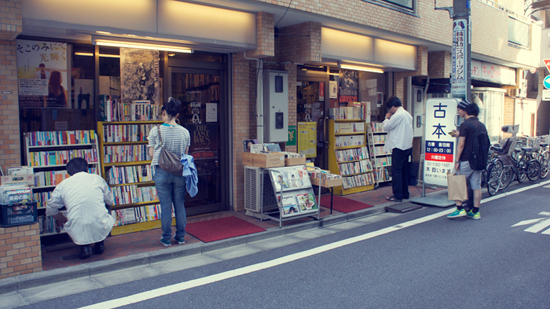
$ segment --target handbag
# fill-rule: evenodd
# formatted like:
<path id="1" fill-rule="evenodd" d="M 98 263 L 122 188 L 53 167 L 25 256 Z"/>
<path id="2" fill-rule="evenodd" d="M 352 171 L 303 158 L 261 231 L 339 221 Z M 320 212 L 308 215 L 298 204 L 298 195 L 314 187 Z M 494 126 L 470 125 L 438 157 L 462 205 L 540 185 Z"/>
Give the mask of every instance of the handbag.
<path id="1" fill-rule="evenodd" d="M 447 173 L 448 195 L 448 199 L 456 201 L 464 201 L 468 200 L 468 196 L 466 179 L 466 175 L 460 175 L 452 174 L 449 172 Z"/>
<path id="2" fill-rule="evenodd" d="M 183 166 L 181 162 L 181 157 L 165 149 L 164 150 L 162 139 L 160 125 L 157 126 L 158 130 L 159 138 L 162 149 L 161 150 L 159 158 L 159 167 L 163 170 L 171 174 L 178 176 L 183 176 Z"/>

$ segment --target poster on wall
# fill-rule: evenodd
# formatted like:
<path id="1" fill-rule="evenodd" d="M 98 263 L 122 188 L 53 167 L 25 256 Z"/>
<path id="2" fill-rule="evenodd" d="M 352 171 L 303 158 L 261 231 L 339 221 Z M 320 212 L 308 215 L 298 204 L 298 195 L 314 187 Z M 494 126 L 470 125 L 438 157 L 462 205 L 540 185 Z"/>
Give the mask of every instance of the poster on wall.
<path id="1" fill-rule="evenodd" d="M 298 152 L 305 155 L 307 159 L 308 158 L 313 158 L 317 156 L 317 122 L 298 122 L 298 129 L 297 127 L 298 134 L 297 139 L 298 137 Z"/>
<path id="2" fill-rule="evenodd" d="M 160 104 L 159 60 L 159 51 L 153 50 L 148 50 L 125 48 L 120 48 L 121 84 L 121 99 L 123 103 L 131 103 L 135 100 L 148 100 L 153 104 Z"/>
<path id="3" fill-rule="evenodd" d="M 17 47 L 16 52 L 19 89 L 19 102 L 21 107 L 48 108 L 70 108 L 67 92 L 68 87 L 67 68 L 67 43 L 24 40 L 17 40 Z"/>
<path id="4" fill-rule="evenodd" d="M 340 71 L 339 86 L 339 95 L 338 102 L 343 105 L 347 105 L 348 102 L 358 102 L 358 71 Z"/>
<path id="5" fill-rule="evenodd" d="M 189 130 L 191 141 L 188 153 L 193 155 L 195 158 L 200 157 L 216 157 L 218 149 L 218 124 L 186 124 L 185 127 Z"/>

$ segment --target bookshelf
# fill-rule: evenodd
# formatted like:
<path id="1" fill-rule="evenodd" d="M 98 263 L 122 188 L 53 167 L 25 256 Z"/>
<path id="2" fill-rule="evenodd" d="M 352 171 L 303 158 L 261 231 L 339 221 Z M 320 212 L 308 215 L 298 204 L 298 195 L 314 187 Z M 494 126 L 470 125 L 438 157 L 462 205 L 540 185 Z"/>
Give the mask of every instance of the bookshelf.
<path id="1" fill-rule="evenodd" d="M 370 151 L 372 155 L 374 167 L 374 174 L 377 186 L 381 183 L 388 182 L 392 181 L 391 174 L 391 152 L 385 152 L 384 148 L 386 141 L 387 136 L 387 132 L 383 131 L 383 127 L 382 123 L 372 123 L 368 127 L 368 131 L 370 143 L 369 145 Z"/>
<path id="2" fill-rule="evenodd" d="M 98 122 L 98 133 L 101 174 L 109 186 L 115 201 L 111 213 L 116 220 L 111 235 L 116 235 L 145 230 L 160 228 L 160 206 L 155 188 L 147 150 L 147 137 L 151 128 L 163 122 L 151 120 L 149 121 L 136 121 Z"/>
<path id="3" fill-rule="evenodd" d="M 99 154 L 97 142 L 97 136 L 94 130 L 76 130 L 74 131 L 56 131 L 40 132 L 40 131 L 24 133 L 27 166 L 32 167 L 34 173 L 35 185 L 32 189 L 33 193 L 33 200 L 37 203 L 38 215 L 41 236 L 47 236 L 59 234 L 64 232 L 62 228 L 57 226 L 54 218 L 45 215 L 45 210 L 47 202 L 56 186 L 69 176 L 66 170 L 66 165 L 71 158 L 80 157 L 85 158 L 89 164 L 89 172 L 94 173 L 99 175 Z"/>
<path id="4" fill-rule="evenodd" d="M 328 128 L 329 132 L 329 170 L 333 173 L 342 175 L 342 186 L 338 186 L 334 188 L 334 192 L 339 195 L 345 195 L 374 189 L 374 182 L 373 169 L 367 145 L 366 127 L 368 126 L 363 119 L 330 119 Z"/>

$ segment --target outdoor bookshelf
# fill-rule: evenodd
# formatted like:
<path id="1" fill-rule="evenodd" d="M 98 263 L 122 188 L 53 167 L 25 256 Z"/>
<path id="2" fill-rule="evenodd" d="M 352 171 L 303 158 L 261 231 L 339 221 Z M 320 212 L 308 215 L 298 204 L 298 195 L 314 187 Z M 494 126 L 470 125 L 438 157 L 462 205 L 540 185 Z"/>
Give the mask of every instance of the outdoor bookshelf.
<path id="1" fill-rule="evenodd" d="M 377 186 L 381 183 L 385 182 L 389 182 L 392 180 L 391 175 L 391 164 L 392 166 L 391 157 L 391 152 L 389 153 L 384 151 L 385 143 L 386 145 L 387 132 L 383 130 L 383 123 L 372 123 L 368 127 L 368 131 L 370 143 L 369 145 L 373 160 L 374 166 L 374 174 Z"/>
<path id="2" fill-rule="evenodd" d="M 329 170 L 333 173 L 342 175 L 342 186 L 338 186 L 334 188 L 335 193 L 339 195 L 345 195 L 374 189 L 374 182 L 373 169 L 367 145 L 366 127 L 369 125 L 362 119 L 330 119 L 328 128 L 329 136 Z"/>
<path id="3" fill-rule="evenodd" d="M 160 206 L 154 182 L 147 149 L 147 137 L 151 128 L 162 123 L 162 121 L 145 121 L 98 122 L 98 129 L 101 169 L 101 175 L 108 184 L 115 201 L 111 212 L 116 222 L 111 234 L 116 235 L 145 230 L 160 228 Z"/>
<path id="4" fill-rule="evenodd" d="M 59 234 L 64 232 L 62 228 L 57 226 L 54 218 L 45 214 L 45 210 L 47 202 L 56 186 L 69 176 L 66 170 L 66 164 L 72 159 L 78 157 L 82 157 L 86 159 L 89 165 L 89 172 L 94 173 L 99 175 L 99 154 L 97 142 L 97 136 L 94 130 L 78 130 L 74 131 L 66 131 L 30 132 L 24 133 L 25 139 L 26 156 L 27 166 L 32 167 L 34 172 L 35 186 L 31 188 L 33 192 L 33 199 L 37 204 L 37 208 L 39 212 L 38 219 L 40 227 L 41 236 L 47 236 Z"/>

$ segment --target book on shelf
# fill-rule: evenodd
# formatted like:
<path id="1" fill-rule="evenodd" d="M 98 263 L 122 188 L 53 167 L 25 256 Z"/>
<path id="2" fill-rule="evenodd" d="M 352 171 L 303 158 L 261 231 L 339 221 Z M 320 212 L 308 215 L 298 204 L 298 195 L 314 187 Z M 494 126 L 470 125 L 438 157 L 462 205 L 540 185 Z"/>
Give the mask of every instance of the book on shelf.
<path id="1" fill-rule="evenodd" d="M 377 181 L 380 182 L 390 181 L 391 179 L 391 172 L 388 168 L 380 167 L 379 168 L 375 168 L 374 172 L 374 176 Z"/>
<path id="2" fill-rule="evenodd" d="M 136 100 L 131 103 L 122 103 L 117 98 L 106 95 L 100 95 L 100 120 L 105 121 L 137 121 L 156 120 L 160 120 L 160 106 L 155 104 L 150 104 L 150 101 L 146 100 Z"/>
<path id="3" fill-rule="evenodd" d="M 157 194 L 156 187 L 152 186 L 143 187 L 139 187 L 136 185 L 121 185 L 123 186 L 110 187 L 109 189 L 113 195 L 114 201 L 114 206 L 123 205 L 127 205 L 134 204 L 142 202 L 148 202 L 158 200 L 158 196 Z"/>
<path id="4" fill-rule="evenodd" d="M 344 189 L 350 189 L 355 187 L 366 186 L 374 184 L 375 179 L 374 178 L 372 173 L 364 173 L 366 174 L 357 175 L 346 177 L 342 177 L 343 179 L 343 184 L 342 184 Z"/>
<path id="5" fill-rule="evenodd" d="M 103 136 L 104 142 L 132 142 L 147 141 L 147 138 L 149 131 L 158 124 L 120 124 L 115 125 L 107 125 L 103 126 Z"/>
<path id="6" fill-rule="evenodd" d="M 97 150 L 94 148 L 90 149 L 75 149 L 65 150 L 47 151 L 29 152 L 28 163 L 31 167 L 45 166 L 56 165 L 63 165 L 67 164 L 70 160 L 74 158 L 81 157 L 85 159 L 90 164 L 99 162 L 98 157 Z"/>
<path id="7" fill-rule="evenodd" d="M 41 234 L 61 233 L 65 231 L 63 225 L 58 226 L 54 217 L 45 214 L 37 217 L 37 221 L 39 225 L 39 229 L 40 233 Z"/>
<path id="8" fill-rule="evenodd" d="M 352 133 L 364 133 L 365 131 L 365 122 L 356 122 L 352 123 L 335 123 L 335 133 L 341 134 Z"/>
<path id="9" fill-rule="evenodd" d="M 386 133 L 383 128 L 383 123 L 373 122 L 371 122 L 371 127 L 373 132 L 376 133 Z"/>
<path id="10" fill-rule="evenodd" d="M 95 143 L 96 139 L 94 130 L 73 130 L 71 131 L 48 131 L 26 132 L 25 134 L 27 142 L 27 146 L 58 146 L 71 145 L 86 144 Z"/>
<path id="11" fill-rule="evenodd" d="M 370 160 L 362 160 L 360 161 L 347 163 L 343 163 L 339 164 L 340 171 L 341 175 L 347 175 L 363 173 L 371 172 L 373 170 L 372 165 Z"/>
<path id="12" fill-rule="evenodd" d="M 337 147 L 356 146 L 360 146 L 365 145 L 365 136 L 363 135 L 354 135 L 350 136 L 336 136 L 335 139 L 335 146 Z"/>
<path id="13" fill-rule="evenodd" d="M 147 145 L 122 145 L 118 146 L 103 146 L 104 162 L 102 163 L 118 163 L 125 162 L 144 161 L 148 161 Z"/>
<path id="14" fill-rule="evenodd" d="M 137 165 L 135 166 L 122 166 L 120 167 L 114 166 L 108 170 L 107 175 L 107 182 L 112 185 L 117 184 L 133 183 L 137 183 L 153 181 L 154 174 L 153 170 L 150 165 Z"/>
<path id="15" fill-rule="evenodd" d="M 114 226 L 121 226 L 130 224 L 148 222 L 153 221 L 160 220 L 161 214 L 161 209 L 160 204 L 155 204 L 153 205 L 148 205 L 130 208 L 121 209 L 117 210 L 112 210 L 111 214 L 115 220 Z M 174 215 L 172 212 L 172 218 Z"/>
<path id="16" fill-rule="evenodd" d="M 365 111 L 365 106 L 366 105 L 362 104 L 359 106 L 348 106 L 332 108 L 329 108 L 329 118 L 331 119 L 335 119 L 339 120 L 344 119 L 364 119 Z"/>
<path id="17" fill-rule="evenodd" d="M 368 148 L 364 146 L 360 148 L 350 149 L 340 150 L 336 150 L 336 155 L 338 162 L 350 161 L 357 160 L 369 159 L 369 155 Z"/>

